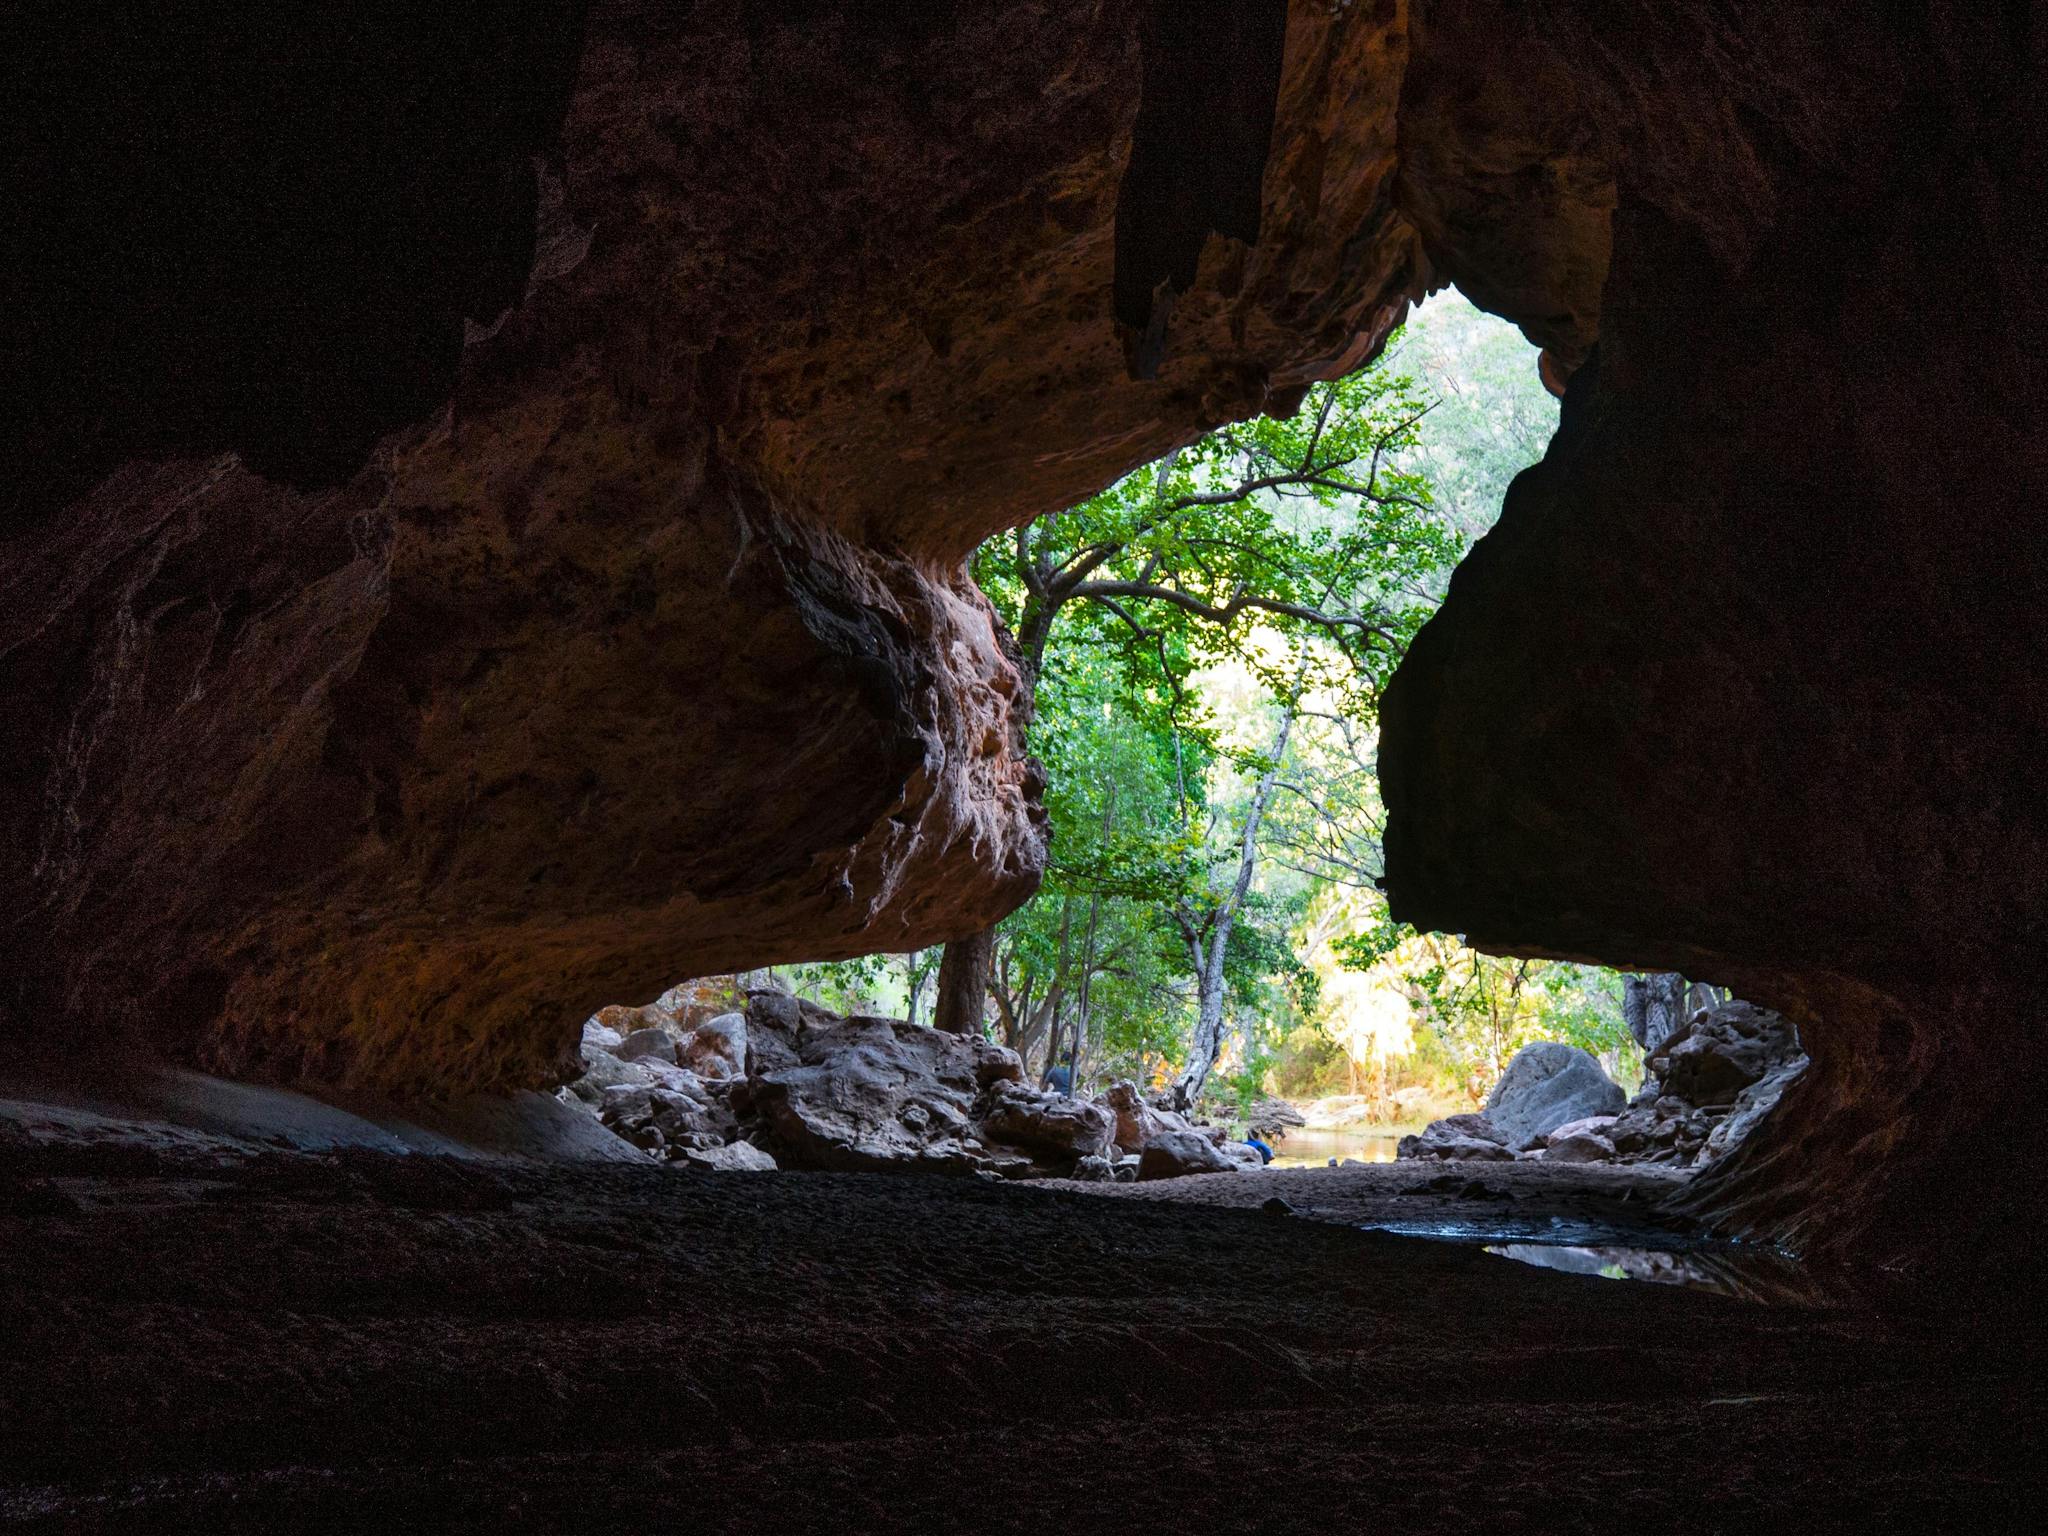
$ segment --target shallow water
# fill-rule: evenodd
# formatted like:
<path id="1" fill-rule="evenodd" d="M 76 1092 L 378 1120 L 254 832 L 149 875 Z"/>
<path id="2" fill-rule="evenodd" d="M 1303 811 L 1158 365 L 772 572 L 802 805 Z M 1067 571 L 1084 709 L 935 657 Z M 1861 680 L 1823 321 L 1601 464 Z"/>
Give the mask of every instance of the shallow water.
<path id="1" fill-rule="evenodd" d="M 1674 1285 L 1726 1295 L 1753 1296 L 1754 1286 L 1744 1284 L 1743 1272 L 1754 1262 L 1748 1259 L 1733 1263 L 1725 1256 L 1624 1246 L 1578 1246 L 1535 1244 L 1499 1244 L 1484 1246 L 1487 1253 L 1532 1266 L 1605 1278 Z M 1773 1258 L 1774 1266 L 1784 1262 Z"/>
<path id="2" fill-rule="evenodd" d="M 1356 1129 L 1326 1130 L 1295 1129 L 1276 1145 L 1272 1167 L 1322 1167 L 1333 1157 L 1341 1161 L 1347 1158 L 1368 1163 L 1393 1162 L 1400 1133 L 1368 1127 Z"/>
<path id="3" fill-rule="evenodd" d="M 1640 1230 L 1554 1216 L 1525 1218 L 1492 1212 L 1472 1220 L 1392 1221 L 1364 1223 L 1366 1230 L 1479 1246 L 1486 1253 L 1536 1267 L 1605 1278 L 1675 1285 L 1749 1300 L 1798 1305 L 1821 1305 L 1828 1299 L 1822 1278 L 1775 1248 L 1678 1236 L 1662 1242 Z"/>

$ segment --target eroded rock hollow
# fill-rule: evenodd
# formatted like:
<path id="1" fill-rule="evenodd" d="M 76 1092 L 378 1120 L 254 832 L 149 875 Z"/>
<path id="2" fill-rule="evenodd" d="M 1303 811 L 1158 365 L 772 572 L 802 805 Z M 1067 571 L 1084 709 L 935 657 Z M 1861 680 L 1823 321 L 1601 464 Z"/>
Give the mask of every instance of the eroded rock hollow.
<path id="1" fill-rule="evenodd" d="M 2021 10 L 1626 4 L 1560 13 L 1493 0 L 1161 8 L 1137 0 L 663 5 L 479 6 L 460 30 L 372 7 L 268 20 L 252 33 L 23 39 L 5 199 L 29 230 L 4 272 L 14 342 L 0 601 L 0 880 L 10 1046 L 126 1030 L 222 1069 L 443 1092 L 556 1081 L 593 1006 L 717 969 L 921 945 L 980 928 L 1029 894 L 1045 856 L 1013 665 L 963 562 L 978 540 L 1078 497 L 1210 425 L 1274 408 L 1368 358 L 1412 301 L 1448 281 L 1523 326 L 1568 394 L 1558 443 L 1517 488 L 1387 696 L 1388 884 L 1398 915 L 1503 947 L 1686 970 L 1795 1016 L 1815 1056 L 1790 1130 L 1717 1174 L 1723 1211 L 1758 1231 L 1793 1232 L 1824 1188 L 1845 1233 L 1878 1228 L 2037 1087 L 2044 874 L 2039 27 Z"/>

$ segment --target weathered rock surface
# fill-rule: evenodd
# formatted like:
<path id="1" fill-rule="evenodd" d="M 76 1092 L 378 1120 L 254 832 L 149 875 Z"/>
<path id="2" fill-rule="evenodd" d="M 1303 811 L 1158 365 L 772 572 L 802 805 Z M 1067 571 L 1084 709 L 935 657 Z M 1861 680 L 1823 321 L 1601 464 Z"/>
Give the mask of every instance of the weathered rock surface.
<path id="1" fill-rule="evenodd" d="M 1578 1130 L 1566 1135 L 1548 1138 L 1541 1156 L 1547 1161 L 1566 1163 L 1612 1162 L 1617 1154 L 1614 1143 L 1604 1135 L 1588 1130 Z"/>
<path id="2" fill-rule="evenodd" d="M 1606 1131 L 1624 1160 L 1667 1162 L 1683 1166 L 1710 1163 L 1733 1151 L 1766 1119 L 1787 1088 L 1809 1067 L 1797 1031 L 1786 1017 L 1740 1000 L 1697 1011 L 1668 1035 L 1663 1044 L 1646 1059 L 1646 1079 L 1626 1111 Z"/>
<path id="3" fill-rule="evenodd" d="M 646 1027 L 625 1035 L 613 1052 L 622 1060 L 629 1062 L 645 1058 L 677 1065 L 676 1042 L 672 1034 L 658 1027 Z"/>
<path id="4" fill-rule="evenodd" d="M 1739 1001 L 1699 1012 L 1673 1032 L 1647 1060 L 1648 1073 L 1659 1081 L 1663 1092 L 1700 1106 L 1732 1106 L 1739 1094 L 1801 1054 L 1795 1029 L 1782 1015 Z"/>
<path id="5" fill-rule="evenodd" d="M 1031 1090 L 1015 1082 L 998 1082 L 979 1114 L 981 1136 L 1052 1160 L 1104 1159 L 1113 1148 L 1117 1118 L 1107 1107 L 1088 1100 Z"/>
<path id="6" fill-rule="evenodd" d="M 746 1020 L 744 1013 L 735 1011 L 717 1015 L 693 1027 L 676 1046 L 676 1064 L 707 1078 L 732 1078 L 744 1075 L 747 1052 Z"/>
<path id="7" fill-rule="evenodd" d="M 1430 1123 L 1422 1132 L 1402 1137 L 1397 1145 L 1397 1157 L 1495 1161 L 1511 1160 L 1515 1154 L 1502 1129 L 1483 1113 L 1449 1116 Z"/>
<path id="8" fill-rule="evenodd" d="M 680 1149 L 676 1160 L 687 1166 L 722 1172 L 772 1172 L 778 1169 L 777 1161 L 763 1150 L 743 1140 L 706 1148 L 686 1147 Z"/>
<path id="9" fill-rule="evenodd" d="M 744 1112 L 759 1122 L 768 1145 L 783 1166 L 856 1171 L 889 1171 L 927 1167 L 938 1171 L 969 1172 L 981 1147 L 969 1116 L 975 1090 L 972 1056 L 962 1038 L 888 1019 L 851 1018 L 808 1031 L 794 1044 L 799 1064 L 749 1078 L 742 1091 Z"/>
<path id="10" fill-rule="evenodd" d="M 1185 1119 L 1173 1111 L 1159 1108 L 1146 1101 L 1135 1083 L 1120 1079 L 1102 1093 L 1101 1102 L 1114 1114 L 1114 1144 L 1126 1153 L 1137 1153 L 1151 1140 L 1170 1131 L 1182 1131 L 1190 1129 Z"/>

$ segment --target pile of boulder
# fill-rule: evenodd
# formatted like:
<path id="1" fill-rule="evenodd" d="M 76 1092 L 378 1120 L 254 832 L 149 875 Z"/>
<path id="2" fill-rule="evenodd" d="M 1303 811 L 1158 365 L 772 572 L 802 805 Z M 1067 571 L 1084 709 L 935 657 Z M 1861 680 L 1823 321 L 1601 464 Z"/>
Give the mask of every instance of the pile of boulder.
<path id="1" fill-rule="evenodd" d="M 585 1025 L 582 1052 L 585 1074 L 562 1093 L 594 1110 L 603 1125 L 656 1157 L 701 1168 L 927 1172 L 1130 1181 L 1259 1167 L 1258 1150 L 1144 1099 L 1134 1084 L 1119 1081 L 1097 1099 L 1028 1086 L 1017 1054 L 1000 1045 L 887 1018 L 837 1015 L 785 992 L 716 980 L 689 984 L 642 1008 L 607 1008 Z"/>
<path id="2" fill-rule="evenodd" d="M 1688 1167 L 1714 1160 L 1736 1147 L 1767 1115 L 1786 1087 L 1807 1066 L 1793 1025 L 1781 1015 L 1745 1002 L 1730 1001 L 1698 1010 L 1650 1051 L 1643 1088 L 1630 1100 L 1588 1052 L 1557 1042 L 1537 1042 L 1517 1052 L 1481 1112 L 1440 1119 L 1398 1143 L 1397 1157 L 1450 1160 L 1651 1163 Z"/>
<path id="3" fill-rule="evenodd" d="M 1769 1113 L 1789 1085 L 1808 1065 L 1793 1024 L 1778 1013 L 1745 1002 L 1733 1001 L 1697 1011 L 1659 1044 L 1646 1057 L 1645 1084 L 1605 1132 L 1618 1160 L 1656 1162 L 1688 1167 L 1717 1160 L 1742 1142 Z"/>

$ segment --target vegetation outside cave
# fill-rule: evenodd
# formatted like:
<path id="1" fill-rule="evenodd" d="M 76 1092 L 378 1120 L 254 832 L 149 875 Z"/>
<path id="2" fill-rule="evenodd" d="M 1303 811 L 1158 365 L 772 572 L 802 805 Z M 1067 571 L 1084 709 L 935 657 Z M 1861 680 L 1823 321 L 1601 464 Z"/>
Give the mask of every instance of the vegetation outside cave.
<path id="1" fill-rule="evenodd" d="M 1424 306 L 1372 368 L 1311 392 L 1294 418 L 1224 427 L 1068 510 L 984 545 L 974 567 L 1037 679 L 1031 747 L 1048 768 L 1053 857 L 1042 891 L 993 933 L 983 1028 L 1021 1053 L 1036 1079 L 1063 1068 L 1080 1085 L 1126 1078 L 1242 1114 L 1260 1097 L 1357 1099 L 1356 1117 L 1400 1127 L 1480 1104 L 1518 1047 L 1541 1038 L 1585 1047 L 1625 1086 L 1640 1077 L 1641 1055 L 1625 1019 L 1623 978 L 1595 967 L 1482 955 L 1448 934 L 1419 934 L 1391 922 L 1377 886 L 1383 818 L 1374 766 L 1377 691 L 1442 598 L 1451 570 L 1497 517 L 1510 478 L 1545 451 L 1557 406 L 1538 380 L 1535 352 L 1514 329 L 1450 292 Z M 941 952 L 936 949 L 784 971 L 800 992 L 831 1008 L 930 1020 Z"/>

